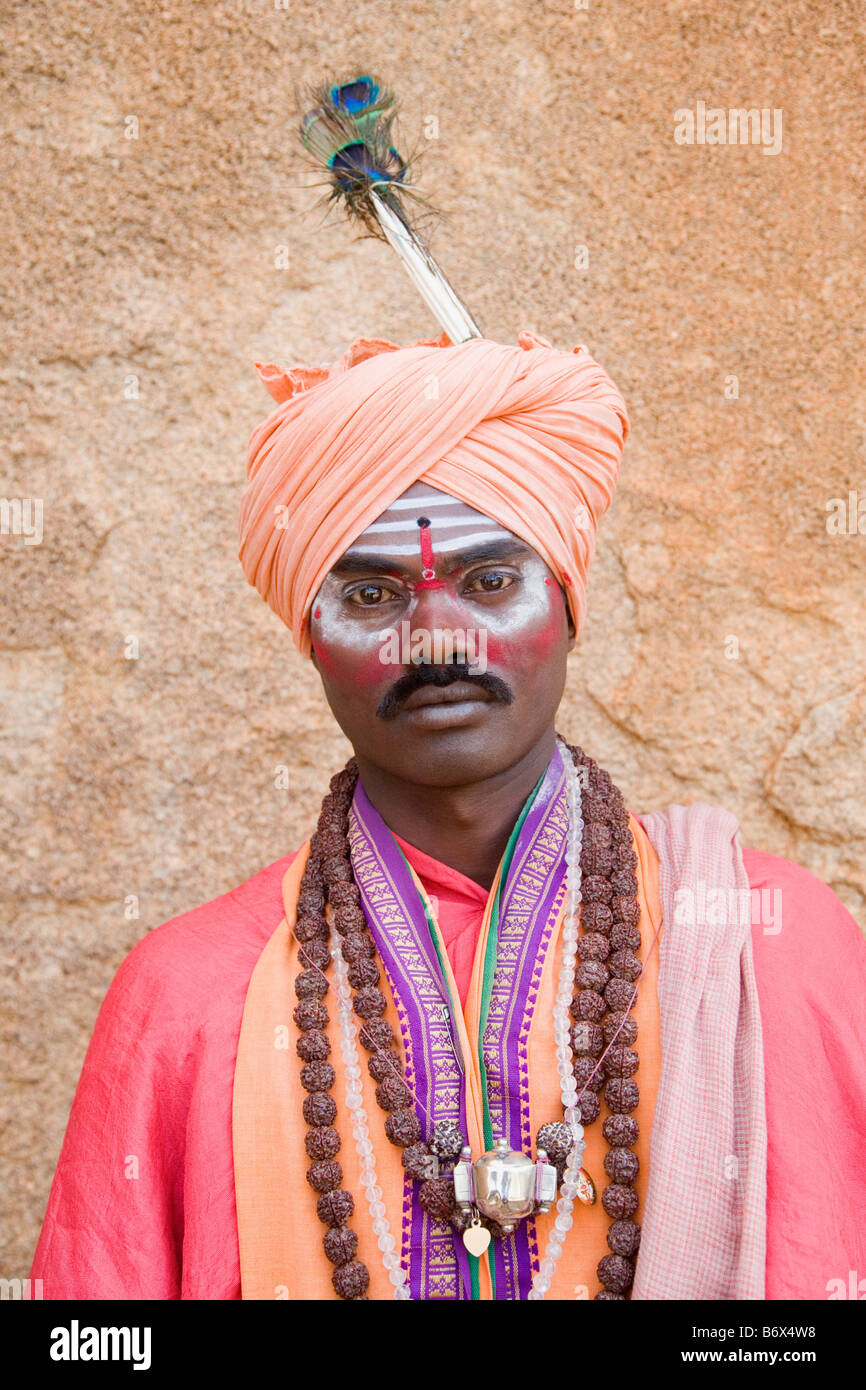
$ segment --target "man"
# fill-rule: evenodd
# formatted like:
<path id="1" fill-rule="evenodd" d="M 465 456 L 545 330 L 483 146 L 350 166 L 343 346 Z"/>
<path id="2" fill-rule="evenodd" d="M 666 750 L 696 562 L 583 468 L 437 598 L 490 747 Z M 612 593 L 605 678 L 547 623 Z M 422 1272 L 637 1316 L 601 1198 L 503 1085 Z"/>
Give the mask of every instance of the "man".
<path id="1" fill-rule="evenodd" d="M 568 354 L 525 332 L 516 348 L 481 340 L 394 345 L 359 339 L 334 369 L 260 369 L 279 407 L 252 436 L 240 551 L 245 571 L 313 661 L 355 758 L 332 782 L 311 841 L 234 891 L 149 933 L 122 965 L 101 1010 L 74 1104 L 33 1270 L 49 1298 L 259 1299 L 824 1298 L 865 1263 L 866 1193 L 860 1155 L 866 1127 L 862 1065 L 866 953 L 858 928 L 829 888 L 789 862 L 742 847 L 731 815 L 702 805 L 634 818 L 594 761 L 556 738 L 555 718 L 585 607 L 585 585 L 599 519 L 611 501 L 629 422 L 620 393 L 583 347 Z M 532 1172 L 522 1214 L 515 1192 Z"/>

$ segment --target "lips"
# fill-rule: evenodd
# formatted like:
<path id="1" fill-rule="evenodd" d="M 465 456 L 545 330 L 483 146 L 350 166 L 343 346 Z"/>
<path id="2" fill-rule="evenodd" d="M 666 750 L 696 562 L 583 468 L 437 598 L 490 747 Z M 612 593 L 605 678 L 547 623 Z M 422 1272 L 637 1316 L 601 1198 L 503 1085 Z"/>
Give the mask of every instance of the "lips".
<path id="1" fill-rule="evenodd" d="M 415 690 L 403 703 L 403 710 L 409 710 L 434 705 L 452 704 L 469 701 L 478 702 L 489 702 L 492 696 L 481 687 L 473 683 L 457 681 L 444 686 L 425 685 Z"/>

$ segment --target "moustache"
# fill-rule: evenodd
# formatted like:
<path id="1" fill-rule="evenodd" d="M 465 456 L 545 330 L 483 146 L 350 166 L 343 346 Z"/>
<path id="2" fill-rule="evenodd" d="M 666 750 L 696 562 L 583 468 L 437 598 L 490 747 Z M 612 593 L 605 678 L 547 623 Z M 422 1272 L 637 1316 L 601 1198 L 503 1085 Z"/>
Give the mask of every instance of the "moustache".
<path id="1" fill-rule="evenodd" d="M 403 702 L 416 690 L 426 685 L 445 686 L 458 681 L 476 684 L 489 693 L 492 699 L 508 704 L 513 703 L 513 692 L 506 682 L 488 672 L 480 673 L 470 671 L 467 663 L 453 663 L 447 666 L 422 665 L 411 669 L 395 683 L 382 699 L 376 710 L 376 715 L 383 720 L 393 719 L 398 713 Z"/>

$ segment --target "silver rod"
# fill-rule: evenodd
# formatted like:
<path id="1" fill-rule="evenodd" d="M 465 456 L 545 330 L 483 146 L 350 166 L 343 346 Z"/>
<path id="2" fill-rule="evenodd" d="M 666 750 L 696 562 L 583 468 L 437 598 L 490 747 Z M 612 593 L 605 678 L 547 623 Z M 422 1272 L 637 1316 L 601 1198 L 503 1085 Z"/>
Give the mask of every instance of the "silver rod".
<path id="1" fill-rule="evenodd" d="M 373 187 L 370 193 L 372 205 L 384 235 L 401 260 L 411 280 L 454 345 L 485 336 L 468 309 L 459 298 L 429 252 L 412 229 L 406 225 Z"/>

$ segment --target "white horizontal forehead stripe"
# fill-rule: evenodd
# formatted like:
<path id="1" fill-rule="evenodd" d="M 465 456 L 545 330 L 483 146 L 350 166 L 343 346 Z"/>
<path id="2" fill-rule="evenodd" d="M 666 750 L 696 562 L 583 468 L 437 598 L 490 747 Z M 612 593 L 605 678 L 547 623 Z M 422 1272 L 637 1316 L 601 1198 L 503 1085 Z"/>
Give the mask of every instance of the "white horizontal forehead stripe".
<path id="1" fill-rule="evenodd" d="M 443 541 L 437 543 L 436 551 L 439 555 L 459 547 L 463 547 L 472 542 L 491 539 L 491 537 L 500 538 L 503 534 L 500 530 L 495 531 L 485 530 L 454 538 L 453 542 Z M 389 546 L 388 555 L 419 555 L 419 544 L 406 545 Z M 351 555 L 381 554 L 381 548 L 376 545 L 365 545 L 353 544 L 350 551 Z"/>
<path id="2" fill-rule="evenodd" d="M 442 508 L 452 508 L 466 505 L 456 498 L 442 494 L 435 496 L 402 497 L 397 499 L 389 506 L 388 511 L 409 509 L 422 507 L 427 508 L 437 507 Z"/>
<path id="3" fill-rule="evenodd" d="M 361 534 L 368 536 L 372 536 L 387 532 L 401 532 L 410 535 L 412 527 L 408 526 L 405 520 L 400 520 L 394 522 L 374 523 Z M 479 515 L 466 518 L 459 518 L 448 520 L 445 526 L 447 530 L 470 527 L 479 525 Z"/>

